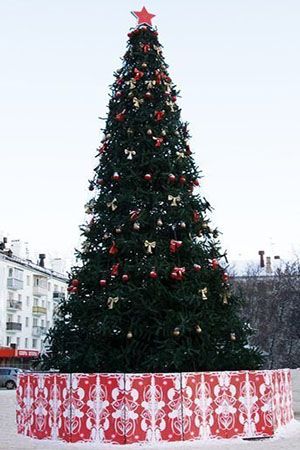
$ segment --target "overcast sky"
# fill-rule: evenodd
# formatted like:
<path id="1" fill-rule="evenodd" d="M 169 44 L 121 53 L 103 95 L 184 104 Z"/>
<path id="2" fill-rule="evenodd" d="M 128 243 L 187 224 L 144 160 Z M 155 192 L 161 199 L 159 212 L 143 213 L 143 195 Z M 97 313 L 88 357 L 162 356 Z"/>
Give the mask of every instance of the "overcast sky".
<path id="1" fill-rule="evenodd" d="M 94 154 L 101 137 L 99 116 L 105 116 L 110 85 L 113 81 L 113 71 L 121 66 L 120 58 L 125 52 L 128 29 L 136 24 L 129 11 L 146 7 L 157 16 L 153 21 L 158 27 L 171 77 L 181 90 L 183 119 L 189 121 L 192 138 L 191 144 L 198 164 L 203 172 L 202 191 L 214 207 L 213 221 L 223 233 L 221 240 L 231 260 L 255 258 L 259 249 L 286 257 L 300 248 L 300 221 L 299 182 L 300 160 L 300 0 L 134 0 L 0 0 L 0 198 L 0 230 L 11 237 L 29 241 L 32 248 L 57 256 L 70 257 L 79 241 L 79 226 L 84 220 L 84 205 L 88 197 L 88 182 L 95 164 Z"/>

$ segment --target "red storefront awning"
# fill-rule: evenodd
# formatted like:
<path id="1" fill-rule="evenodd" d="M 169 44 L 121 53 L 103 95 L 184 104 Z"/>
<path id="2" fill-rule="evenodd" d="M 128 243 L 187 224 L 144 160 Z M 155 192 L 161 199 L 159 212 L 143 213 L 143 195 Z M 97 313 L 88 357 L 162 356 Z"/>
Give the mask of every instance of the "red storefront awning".
<path id="1" fill-rule="evenodd" d="M 0 358 L 15 358 L 13 357 L 22 358 L 29 358 L 38 357 L 39 355 L 39 351 L 33 350 L 29 350 L 15 349 L 8 347 L 0 347 Z"/>

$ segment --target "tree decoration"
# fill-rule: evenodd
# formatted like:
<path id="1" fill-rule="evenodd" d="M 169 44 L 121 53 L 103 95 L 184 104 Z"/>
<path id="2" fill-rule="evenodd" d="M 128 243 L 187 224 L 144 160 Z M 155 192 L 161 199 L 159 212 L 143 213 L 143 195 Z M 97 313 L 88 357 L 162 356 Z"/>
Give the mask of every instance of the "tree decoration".
<path id="1" fill-rule="evenodd" d="M 160 217 L 157 221 L 157 226 L 160 227 L 163 225 L 163 222 L 161 218 Z"/>
<path id="2" fill-rule="evenodd" d="M 155 142 L 155 147 L 161 147 L 162 143 L 163 145 L 164 139 L 161 137 L 153 137 L 153 139 Z"/>
<path id="3" fill-rule="evenodd" d="M 178 249 L 182 246 L 182 241 L 172 240 L 170 242 L 170 252 L 172 253 L 176 253 Z"/>
<path id="4" fill-rule="evenodd" d="M 126 116 L 125 115 L 125 110 L 123 110 L 123 112 L 116 114 L 115 118 L 118 122 L 122 122 L 124 121 Z"/>
<path id="5" fill-rule="evenodd" d="M 183 159 L 185 158 L 185 154 L 186 153 L 177 151 L 176 154 L 178 160 Z"/>
<path id="6" fill-rule="evenodd" d="M 194 264 L 193 267 L 194 271 L 199 272 L 201 269 L 201 265 L 197 264 Z"/>
<path id="7" fill-rule="evenodd" d="M 139 99 L 136 97 L 134 97 L 132 101 L 133 101 L 133 105 L 136 109 L 141 108 L 139 107 L 143 104 L 144 100 L 143 99 Z"/>
<path id="8" fill-rule="evenodd" d="M 144 175 L 144 179 L 147 181 L 151 181 L 152 179 L 152 175 L 149 173 L 148 173 Z"/>
<path id="9" fill-rule="evenodd" d="M 126 339 L 130 339 L 129 340 L 133 338 L 133 333 L 130 331 L 129 331 L 126 336 L 128 338 Z"/>
<path id="10" fill-rule="evenodd" d="M 179 183 L 182 185 L 186 183 L 186 177 L 184 176 L 180 176 L 179 179 Z"/>
<path id="11" fill-rule="evenodd" d="M 169 194 L 168 199 L 171 203 L 171 206 L 174 207 L 178 206 L 179 201 L 180 203 L 181 197 L 179 196 L 174 196 L 170 195 Z"/>
<path id="12" fill-rule="evenodd" d="M 135 81 L 137 81 L 141 79 L 144 75 L 144 72 L 139 70 L 136 68 L 134 68 L 134 77 Z"/>
<path id="13" fill-rule="evenodd" d="M 229 278 L 229 276 L 225 271 L 222 275 L 222 278 L 225 283 L 228 282 Z"/>
<path id="14" fill-rule="evenodd" d="M 145 24 L 151 26 L 152 26 L 152 19 L 156 16 L 153 14 L 149 13 L 145 7 L 143 7 L 141 11 L 133 11 L 132 13 L 138 20 L 138 25 L 142 25 Z"/>
<path id="15" fill-rule="evenodd" d="M 198 179 L 194 179 L 196 180 L 193 180 L 193 185 L 197 187 L 201 184 L 200 183 Z"/>
<path id="16" fill-rule="evenodd" d="M 140 214 L 140 210 L 134 210 L 130 211 L 130 220 L 132 221 L 136 221 L 138 219 Z"/>
<path id="17" fill-rule="evenodd" d="M 99 283 L 101 287 L 105 287 L 107 284 L 107 280 L 105 279 L 101 279 L 99 282 Z"/>
<path id="18" fill-rule="evenodd" d="M 151 129 L 148 129 L 147 131 L 147 135 L 152 136 L 153 133 Z"/>
<path id="19" fill-rule="evenodd" d="M 131 90 L 134 90 L 136 87 L 136 81 L 133 77 L 133 79 L 131 79 L 125 83 L 129 86 L 130 91 Z"/>
<path id="20" fill-rule="evenodd" d="M 171 278 L 178 281 L 182 281 L 184 277 L 184 275 L 186 271 L 185 267 L 174 267 L 174 268 L 171 273 Z"/>
<path id="21" fill-rule="evenodd" d="M 117 254 L 119 250 L 118 249 L 114 241 L 113 241 L 112 245 L 109 250 L 109 254 L 114 256 L 115 255 Z"/>
<path id="22" fill-rule="evenodd" d="M 200 218 L 200 214 L 199 211 L 195 210 L 193 213 L 193 220 L 195 223 L 199 222 Z"/>
<path id="23" fill-rule="evenodd" d="M 131 150 L 125 149 L 124 152 L 126 156 L 127 154 L 127 159 L 130 160 L 132 160 L 135 155 L 136 157 L 136 152 L 135 150 Z"/>
<path id="24" fill-rule="evenodd" d="M 117 204 L 117 200 L 115 197 L 112 201 L 112 202 L 107 203 L 107 207 L 111 209 L 113 211 L 114 211 L 118 208 Z"/>
<path id="25" fill-rule="evenodd" d="M 148 80 L 150 81 L 146 81 L 146 85 L 148 90 L 150 90 L 154 88 L 156 84 L 156 80 Z"/>
<path id="26" fill-rule="evenodd" d="M 123 274 L 122 276 L 122 280 L 125 284 L 126 283 L 129 281 L 129 275 L 127 274 Z"/>
<path id="27" fill-rule="evenodd" d="M 119 272 L 119 269 L 120 263 L 117 263 L 113 264 L 113 265 L 111 269 L 111 276 L 114 277 L 118 276 Z"/>
<path id="28" fill-rule="evenodd" d="M 119 176 L 118 172 L 114 172 L 113 177 L 112 175 L 112 180 L 117 181 L 121 180 L 120 179 L 120 174 Z"/>
<path id="29" fill-rule="evenodd" d="M 111 309 L 113 309 L 115 304 L 118 303 L 119 299 L 118 295 L 117 297 L 109 297 L 107 302 L 108 308 L 109 309 L 113 310 Z"/>
<path id="30" fill-rule="evenodd" d="M 211 264 L 213 270 L 216 270 L 219 266 L 218 260 L 216 259 L 212 259 Z"/>
<path id="31" fill-rule="evenodd" d="M 174 183 L 176 180 L 176 176 L 175 175 L 171 173 L 170 175 L 169 173 L 168 180 L 169 182 Z"/>
<path id="32" fill-rule="evenodd" d="M 199 324 L 195 326 L 195 330 L 197 334 L 201 334 L 202 332 L 202 330 Z"/>
<path id="33" fill-rule="evenodd" d="M 165 111 L 155 111 L 154 118 L 156 119 L 154 120 L 158 122 L 162 120 L 163 120 L 163 119 L 165 115 Z"/>
<path id="34" fill-rule="evenodd" d="M 71 282 L 72 287 L 78 287 L 80 283 L 78 279 L 73 279 Z"/>
<path id="35" fill-rule="evenodd" d="M 144 243 L 145 248 L 146 246 L 146 253 L 148 254 L 152 254 L 153 252 L 152 250 L 156 248 L 156 241 L 153 241 L 151 242 L 147 240 Z"/>
<path id="36" fill-rule="evenodd" d="M 231 333 L 230 336 L 231 341 L 236 341 L 236 334 L 235 333 Z"/>
<path id="37" fill-rule="evenodd" d="M 137 222 L 136 221 L 133 225 L 133 229 L 136 231 L 140 231 L 140 224 Z"/>
<path id="38" fill-rule="evenodd" d="M 180 228 L 185 229 L 186 229 L 186 223 L 183 221 L 182 220 L 179 224 Z"/>
<path id="39" fill-rule="evenodd" d="M 150 44 L 146 43 L 147 44 L 142 44 L 141 42 L 141 46 L 142 48 L 144 53 L 148 53 L 151 49 L 151 48 Z"/>
<path id="40" fill-rule="evenodd" d="M 115 230 L 116 234 L 121 234 L 122 232 L 122 228 L 121 227 L 117 227 Z"/>
<path id="41" fill-rule="evenodd" d="M 149 275 L 151 277 L 149 278 L 156 279 L 157 279 L 158 275 L 155 269 L 152 269 Z"/>
<path id="42" fill-rule="evenodd" d="M 207 294 L 208 296 L 208 288 L 206 287 L 202 289 L 200 289 L 200 293 L 202 298 L 202 300 L 206 300 L 208 299 Z"/>
<path id="43" fill-rule="evenodd" d="M 229 293 L 225 292 L 224 292 L 222 297 L 223 301 L 223 303 L 224 305 L 229 303 L 228 301 L 229 297 Z"/>
<path id="44" fill-rule="evenodd" d="M 180 330 L 177 326 L 173 331 L 173 336 L 177 337 L 180 336 Z"/>

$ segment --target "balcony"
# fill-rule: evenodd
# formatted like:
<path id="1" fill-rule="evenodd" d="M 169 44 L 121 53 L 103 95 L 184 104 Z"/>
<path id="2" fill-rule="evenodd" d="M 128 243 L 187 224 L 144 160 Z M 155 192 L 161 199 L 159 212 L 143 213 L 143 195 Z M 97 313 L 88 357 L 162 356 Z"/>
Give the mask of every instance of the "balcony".
<path id="1" fill-rule="evenodd" d="M 53 300 L 58 302 L 64 300 L 65 300 L 65 293 L 63 292 L 53 292 Z"/>
<path id="2" fill-rule="evenodd" d="M 33 287 L 33 295 L 36 296 L 40 297 L 41 296 L 47 296 L 47 287 L 42 285 L 36 285 L 34 286 Z"/>
<path id="3" fill-rule="evenodd" d="M 18 301 L 10 299 L 7 302 L 7 309 L 13 311 L 21 310 L 22 308 L 22 302 L 20 301 Z"/>
<path id="4" fill-rule="evenodd" d="M 41 336 L 46 334 L 47 332 L 47 331 L 46 327 L 38 326 L 34 326 L 32 329 L 32 335 L 36 337 L 41 337 Z"/>
<path id="5" fill-rule="evenodd" d="M 23 289 L 23 281 L 19 279 L 15 278 L 8 278 L 7 281 L 7 287 L 8 289 L 17 290 Z"/>
<path id="6" fill-rule="evenodd" d="M 13 322 L 7 322 L 6 325 L 6 330 L 12 332 L 21 331 L 22 329 L 22 325 L 21 323 Z"/>
<path id="7" fill-rule="evenodd" d="M 32 312 L 34 315 L 38 315 L 38 316 L 42 315 L 46 315 L 47 313 L 47 309 L 45 307 L 37 306 L 33 306 L 32 308 Z"/>

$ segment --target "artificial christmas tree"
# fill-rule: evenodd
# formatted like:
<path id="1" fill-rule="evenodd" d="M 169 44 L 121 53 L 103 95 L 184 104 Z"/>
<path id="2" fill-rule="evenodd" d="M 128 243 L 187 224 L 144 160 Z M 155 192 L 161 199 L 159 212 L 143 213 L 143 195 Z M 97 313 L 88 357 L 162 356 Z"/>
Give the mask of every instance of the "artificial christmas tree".
<path id="1" fill-rule="evenodd" d="M 197 190 L 200 176 L 191 153 L 187 124 L 181 121 L 177 98 L 179 93 L 170 78 L 156 30 L 151 23 L 153 16 L 144 9 L 135 13 L 140 23 L 129 34 L 129 40 L 123 66 L 115 75 L 104 133 L 98 152 L 99 161 L 89 187 L 94 196 L 86 206 L 89 222 L 83 227 L 84 243 L 78 255 L 80 264 L 72 269 L 68 298 L 59 307 L 55 324 L 48 336 L 49 350 L 42 362 L 44 368 L 54 367 L 66 372 L 171 372 L 254 369 L 261 365 L 260 351 L 248 346 L 247 339 L 251 331 L 249 325 L 242 322 L 238 315 L 241 300 L 231 293 L 227 275 L 224 268 L 227 259 L 220 249 L 217 230 L 211 227 L 207 214 L 211 208 L 206 199 Z"/>

